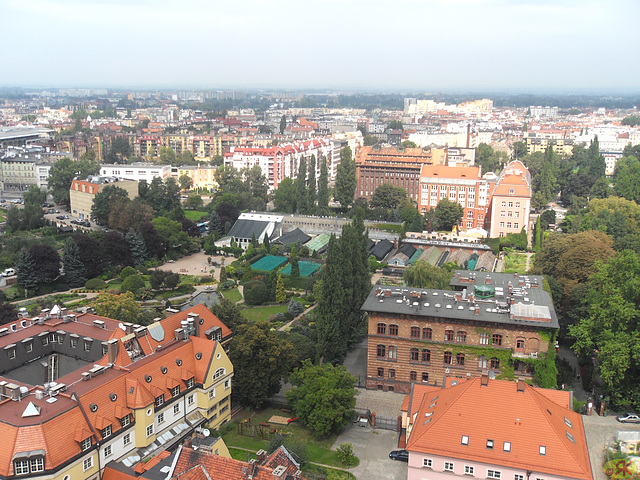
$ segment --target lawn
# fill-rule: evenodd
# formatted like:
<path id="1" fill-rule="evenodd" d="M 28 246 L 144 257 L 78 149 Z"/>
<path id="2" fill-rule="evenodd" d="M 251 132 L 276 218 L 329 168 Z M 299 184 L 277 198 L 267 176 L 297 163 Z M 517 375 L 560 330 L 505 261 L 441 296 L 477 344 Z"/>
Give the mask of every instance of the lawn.
<path id="1" fill-rule="evenodd" d="M 235 287 L 235 288 L 227 290 L 222 290 L 221 292 L 224 297 L 225 298 L 235 303 L 241 300 L 242 300 L 242 296 L 239 291 L 237 287 Z"/>
<path id="2" fill-rule="evenodd" d="M 527 273 L 526 262 L 527 264 L 527 255 L 523 253 L 509 253 L 505 256 L 503 273 L 516 273 L 523 274 Z M 530 267 L 533 263 L 533 258 L 532 258 L 530 265 Z"/>
<path id="3" fill-rule="evenodd" d="M 272 305 L 249 308 L 242 310 L 242 313 L 248 320 L 253 322 L 268 321 L 270 317 L 274 316 L 278 313 L 283 313 L 287 312 L 288 308 L 288 302 L 281 305 Z M 299 302 L 305 305 L 305 301 L 298 297 L 294 297 L 294 300 Z"/>
<path id="4" fill-rule="evenodd" d="M 297 422 L 286 425 L 272 425 L 277 429 L 290 437 L 289 442 L 293 445 L 305 447 L 307 459 L 311 462 L 341 467 L 336 452 L 330 449 L 335 440 L 337 435 L 319 439 L 315 437 L 309 429 Z M 246 452 L 231 447 L 238 447 L 254 451 L 267 448 L 269 440 L 240 435 L 238 432 L 237 421 L 232 422 L 233 429 L 222 437 L 234 458 L 246 460 Z M 277 408 L 272 407 L 251 413 L 253 426 L 267 422 L 272 415 L 287 415 Z M 331 476 L 328 478 L 354 478 L 345 472 L 331 471 L 339 476 Z M 309 471 L 317 471 L 317 467 L 309 465 Z"/>
<path id="5" fill-rule="evenodd" d="M 190 210 L 184 210 L 185 217 L 189 220 L 195 222 L 199 221 L 204 218 L 202 217 L 206 217 L 210 214 L 204 211 Z"/>

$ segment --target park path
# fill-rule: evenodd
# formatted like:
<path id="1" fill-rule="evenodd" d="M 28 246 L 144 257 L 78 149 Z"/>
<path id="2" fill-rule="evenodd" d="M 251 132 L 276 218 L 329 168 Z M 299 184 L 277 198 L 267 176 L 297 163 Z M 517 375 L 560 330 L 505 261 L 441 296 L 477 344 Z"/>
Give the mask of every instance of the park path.
<path id="1" fill-rule="evenodd" d="M 282 326 L 282 327 L 278 328 L 278 331 L 287 331 L 287 330 L 293 323 L 304 315 L 305 315 L 312 310 L 317 306 L 317 302 L 316 304 L 312 305 L 301 313 L 301 314 L 297 316 L 293 319 Z"/>

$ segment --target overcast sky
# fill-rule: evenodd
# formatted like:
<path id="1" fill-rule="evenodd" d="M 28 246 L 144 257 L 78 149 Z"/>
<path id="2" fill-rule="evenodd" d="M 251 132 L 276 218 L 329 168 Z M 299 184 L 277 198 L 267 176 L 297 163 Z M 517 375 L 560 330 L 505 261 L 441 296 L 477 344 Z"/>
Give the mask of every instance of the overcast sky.
<path id="1" fill-rule="evenodd" d="M 640 0 L 180 0 L 0 0 L 0 86 L 173 88 L 275 88 L 407 91 L 464 91 L 640 93 Z"/>

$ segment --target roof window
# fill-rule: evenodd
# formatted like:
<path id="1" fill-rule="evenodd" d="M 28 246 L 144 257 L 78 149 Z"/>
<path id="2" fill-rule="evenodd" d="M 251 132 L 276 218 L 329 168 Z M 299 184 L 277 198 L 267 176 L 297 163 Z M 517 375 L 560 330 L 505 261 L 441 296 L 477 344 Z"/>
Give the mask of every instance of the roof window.
<path id="1" fill-rule="evenodd" d="M 461 442 L 462 445 L 468 445 L 469 443 L 469 437 L 466 435 L 462 435 Z"/>

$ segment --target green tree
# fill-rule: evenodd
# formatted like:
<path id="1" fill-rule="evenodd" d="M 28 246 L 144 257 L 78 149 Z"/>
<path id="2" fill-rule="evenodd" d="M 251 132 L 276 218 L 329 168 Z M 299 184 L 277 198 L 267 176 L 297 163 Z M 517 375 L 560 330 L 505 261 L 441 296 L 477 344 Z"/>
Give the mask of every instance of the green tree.
<path id="1" fill-rule="evenodd" d="M 438 230 L 452 230 L 453 226 L 459 224 L 462 219 L 464 211 L 463 207 L 458 203 L 454 201 L 450 201 L 446 198 L 442 198 L 439 202 L 436 207 L 434 212 Z"/>
<path id="2" fill-rule="evenodd" d="M 137 231 L 133 229 L 129 229 L 125 237 L 133 258 L 135 265 L 139 265 L 145 262 L 149 255 L 145 244 L 144 237 Z"/>
<path id="3" fill-rule="evenodd" d="M 587 152 L 589 159 L 589 174 L 594 180 L 605 176 L 606 166 L 606 162 L 603 155 L 600 153 L 598 137 L 596 135 L 588 148 Z"/>
<path id="4" fill-rule="evenodd" d="M 86 179 L 90 175 L 98 174 L 101 166 L 97 163 L 85 160 L 74 161 L 67 157 L 64 157 L 56 162 L 51 168 L 49 172 L 48 182 L 49 190 L 55 202 L 70 206 L 70 200 L 69 193 L 74 178 Z"/>
<path id="5" fill-rule="evenodd" d="M 276 302 L 281 303 L 283 303 L 287 301 L 287 293 L 284 288 L 284 283 L 282 280 L 282 275 L 278 273 L 278 282 L 276 285 Z"/>
<path id="6" fill-rule="evenodd" d="M 308 213 L 310 215 L 314 215 L 316 212 L 316 191 L 317 187 L 316 176 L 316 159 L 315 155 L 311 155 L 308 171 L 307 201 Z"/>
<path id="7" fill-rule="evenodd" d="M 65 240 L 63 247 L 62 261 L 64 268 L 65 279 L 71 288 L 83 287 L 87 279 L 85 273 L 85 268 L 80 257 L 80 250 L 74 239 L 70 237 Z"/>
<path id="8" fill-rule="evenodd" d="M 220 320 L 225 325 L 235 333 L 241 325 L 246 323 L 246 318 L 242 315 L 240 307 L 235 303 L 224 297 L 222 297 L 219 303 L 215 304 L 211 307 L 211 310 Z"/>
<path id="9" fill-rule="evenodd" d="M 307 172 L 307 164 L 306 160 L 303 156 L 300 160 L 296 181 L 295 179 L 296 201 L 296 207 L 297 213 L 304 214 L 308 214 L 308 191 L 306 182 Z"/>
<path id="10" fill-rule="evenodd" d="M 398 120 L 391 120 L 388 125 L 388 128 L 391 129 L 397 130 L 401 130 L 405 129 L 403 127 L 402 121 Z"/>
<path id="11" fill-rule="evenodd" d="M 122 292 L 130 292 L 134 294 L 134 296 L 138 295 L 139 291 L 145 287 L 145 283 L 143 279 L 142 279 L 140 275 L 135 274 L 127 277 L 122 283 L 120 288 Z"/>
<path id="12" fill-rule="evenodd" d="M 640 161 L 634 157 L 622 157 L 617 162 L 614 175 L 614 190 L 616 195 L 640 203 Z"/>
<path id="13" fill-rule="evenodd" d="M 118 321 L 136 323 L 140 313 L 140 309 L 131 292 L 127 292 L 119 295 L 115 295 L 110 293 L 100 293 L 91 305 L 95 310 L 96 314 L 102 316 L 110 318 Z"/>
<path id="14" fill-rule="evenodd" d="M 22 286 L 26 291 L 34 291 L 38 286 L 38 282 L 36 278 L 36 264 L 33 258 L 30 254 L 28 250 L 21 251 L 16 261 L 16 267 L 17 281 L 18 285 Z"/>
<path id="15" fill-rule="evenodd" d="M 535 235 L 534 248 L 534 252 L 538 253 L 541 249 L 542 239 L 542 234 L 541 219 L 539 215 L 538 217 L 535 226 Z"/>
<path id="16" fill-rule="evenodd" d="M 202 197 L 199 195 L 189 195 L 189 196 L 185 202 L 185 208 L 192 210 L 196 210 L 202 206 L 204 202 L 203 201 Z"/>
<path id="17" fill-rule="evenodd" d="M 296 187 L 294 181 L 290 178 L 286 178 L 281 182 L 279 184 L 273 195 L 275 211 L 283 213 L 294 213 L 296 210 L 297 201 L 296 200 Z"/>
<path id="18" fill-rule="evenodd" d="M 336 450 L 339 461 L 344 465 L 348 467 L 355 465 L 356 459 L 354 452 L 352 443 L 341 443 Z"/>
<path id="19" fill-rule="evenodd" d="M 41 189 L 35 185 L 31 185 L 27 191 L 23 193 L 24 205 L 37 205 L 39 208 L 46 200 L 47 196 L 47 192 Z"/>
<path id="20" fill-rule="evenodd" d="M 333 433 L 337 433 L 349 423 L 354 413 L 356 391 L 354 387 L 357 378 L 349 373 L 343 366 L 332 366 L 331 364 L 313 365 L 309 360 L 305 360 L 301 368 L 295 369 L 290 378 L 293 388 L 285 394 L 288 402 L 293 408 L 300 420 L 312 430 L 316 437 L 326 437 Z"/>
<path id="21" fill-rule="evenodd" d="M 13 304 L 0 300 L 0 324 L 5 324 L 9 323 L 14 322 L 18 319 L 18 312 Z"/>
<path id="22" fill-rule="evenodd" d="M 345 146 L 340 153 L 340 162 L 337 168 L 334 196 L 344 210 L 347 208 L 353 203 L 357 184 L 356 173 L 356 164 L 352 157 L 352 153 L 349 146 Z"/>
<path id="23" fill-rule="evenodd" d="M 128 199 L 128 192 L 122 188 L 115 185 L 108 185 L 95 195 L 93 201 L 91 209 L 91 219 L 103 225 L 108 225 L 110 212 L 117 198 L 124 198 Z"/>
<path id="24" fill-rule="evenodd" d="M 29 249 L 29 254 L 36 266 L 35 277 L 39 285 L 40 284 L 48 284 L 53 282 L 60 274 L 60 257 L 56 249 L 50 245 L 42 243 L 32 245 Z"/>
<path id="25" fill-rule="evenodd" d="M 405 148 L 418 148 L 418 146 L 415 142 L 408 140 L 406 140 L 402 142 L 399 144 Z"/>
<path id="26" fill-rule="evenodd" d="M 318 180 L 318 194 L 317 205 L 319 213 L 326 213 L 328 209 L 329 196 L 328 181 L 328 174 L 326 158 L 321 156 L 320 161 L 320 174 Z"/>
<path id="27" fill-rule="evenodd" d="M 279 130 L 281 135 L 283 134 L 285 130 L 287 125 L 286 116 L 284 115 L 283 114 L 280 120 Z"/>
<path id="28" fill-rule="evenodd" d="M 292 344 L 272 330 L 268 323 L 258 323 L 251 326 L 242 325 L 230 346 L 229 357 L 234 366 L 234 395 L 240 404 L 258 408 L 263 404 L 264 400 L 271 397 L 280 391 L 282 385 L 281 380 L 283 376 L 287 375 L 296 358 L 295 350 Z"/>
<path id="29" fill-rule="evenodd" d="M 451 271 L 431 265 L 423 260 L 417 260 L 415 264 L 405 269 L 404 276 L 405 283 L 410 287 L 421 288 L 442 289 L 446 290 L 450 289 L 449 284 L 453 275 Z"/>
<path id="30" fill-rule="evenodd" d="M 161 162 L 165 164 L 174 165 L 177 157 L 175 150 L 170 147 L 159 147 L 159 157 Z"/>
<path id="31" fill-rule="evenodd" d="M 193 183 L 191 177 L 188 175 L 184 174 L 179 177 L 178 182 L 179 185 L 182 190 L 189 190 L 191 187 Z"/>
<path id="32" fill-rule="evenodd" d="M 378 186 L 375 190 L 369 203 L 372 208 L 377 208 L 394 209 L 406 201 L 407 197 L 407 192 L 403 188 L 395 186 L 391 184 L 386 183 Z"/>
<path id="33" fill-rule="evenodd" d="M 252 280 L 245 284 L 243 292 L 245 303 L 248 305 L 260 305 L 264 303 L 267 299 L 268 295 L 268 291 L 267 287 L 265 283 L 259 280 Z"/>

